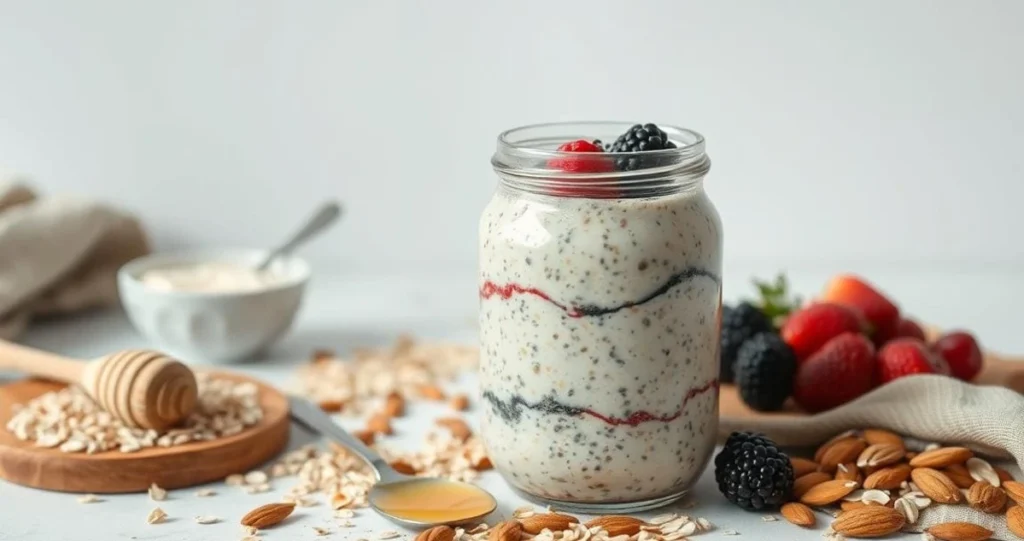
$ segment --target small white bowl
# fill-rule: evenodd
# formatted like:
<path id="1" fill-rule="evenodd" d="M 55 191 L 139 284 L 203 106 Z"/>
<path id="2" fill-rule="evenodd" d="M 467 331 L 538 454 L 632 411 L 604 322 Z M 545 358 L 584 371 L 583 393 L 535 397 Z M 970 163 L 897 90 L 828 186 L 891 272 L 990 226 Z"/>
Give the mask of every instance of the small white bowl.
<path id="1" fill-rule="evenodd" d="M 308 263 L 290 256 L 279 257 L 269 269 L 281 278 L 267 287 L 252 291 L 224 292 L 167 291 L 156 289 L 142 282 L 143 274 L 153 269 L 188 264 L 222 262 L 255 266 L 267 252 L 257 250 L 230 249 L 158 254 L 141 257 L 126 264 L 118 271 L 118 286 L 122 303 L 135 328 L 161 350 L 186 362 L 234 362 L 246 359 L 271 345 L 290 328 L 299 309 L 310 274 Z"/>

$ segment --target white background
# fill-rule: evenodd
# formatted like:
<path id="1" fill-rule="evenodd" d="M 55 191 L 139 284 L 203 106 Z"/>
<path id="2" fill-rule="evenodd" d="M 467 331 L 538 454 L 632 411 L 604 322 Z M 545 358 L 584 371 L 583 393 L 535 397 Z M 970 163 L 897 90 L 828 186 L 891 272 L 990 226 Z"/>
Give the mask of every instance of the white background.
<path id="1" fill-rule="evenodd" d="M 728 1 L 336 2 L 68 0 L 4 1 L 0 6 L 0 165 L 32 176 L 48 193 L 73 193 L 114 202 L 143 214 L 160 247 L 188 244 L 255 245 L 277 239 L 323 197 L 340 196 L 351 209 L 344 225 L 304 251 L 321 265 L 372 270 L 418 267 L 472 270 L 477 216 L 496 182 L 488 165 L 497 132 L 516 125 L 553 120 L 620 119 L 681 124 L 705 133 L 713 165 L 707 186 L 726 223 L 727 264 L 836 270 L 880 267 L 1016 271 L 1024 267 L 1024 213 L 1018 212 L 1024 192 L 1024 3 L 1015 1 Z"/>

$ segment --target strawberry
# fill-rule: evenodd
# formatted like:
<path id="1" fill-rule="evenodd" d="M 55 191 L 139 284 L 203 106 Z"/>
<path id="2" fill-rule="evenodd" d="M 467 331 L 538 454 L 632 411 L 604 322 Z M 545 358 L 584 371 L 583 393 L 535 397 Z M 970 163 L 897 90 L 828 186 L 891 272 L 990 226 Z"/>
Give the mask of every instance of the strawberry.
<path id="1" fill-rule="evenodd" d="M 875 379 L 874 346 L 863 334 L 848 332 L 833 338 L 801 364 L 798 369 L 794 384 L 794 400 L 806 411 L 816 413 L 834 408 L 861 396 L 873 388 Z"/>
<path id="2" fill-rule="evenodd" d="M 879 329 L 872 337 L 876 347 L 880 347 L 894 339 L 904 337 L 915 338 L 923 341 L 927 338 L 922 328 L 914 320 L 901 318 L 895 327 Z"/>
<path id="3" fill-rule="evenodd" d="M 950 375 L 949 366 L 943 358 L 929 349 L 924 342 L 915 338 L 904 338 L 895 339 L 887 343 L 878 353 L 878 366 L 880 382 L 884 384 L 899 378 L 916 374 L 935 374 Z"/>
<path id="4" fill-rule="evenodd" d="M 954 331 L 943 335 L 931 345 L 931 349 L 944 359 L 949 366 L 951 375 L 964 381 L 971 381 L 981 369 L 983 361 L 982 352 L 975 338 L 969 333 L 962 331 Z"/>
<path id="5" fill-rule="evenodd" d="M 845 305 L 859 310 L 871 325 L 872 336 L 879 335 L 885 336 L 889 335 L 894 336 L 900 320 L 899 308 L 874 287 L 859 277 L 851 275 L 839 275 L 827 284 L 823 294 L 821 300 Z"/>
<path id="6" fill-rule="evenodd" d="M 831 303 L 816 303 L 808 306 L 790 315 L 786 320 L 780 332 L 783 339 L 795 353 L 799 360 L 804 360 L 813 354 L 832 338 L 846 332 L 862 332 L 864 328 L 864 323 L 861 316 L 854 310 L 842 305 Z"/>

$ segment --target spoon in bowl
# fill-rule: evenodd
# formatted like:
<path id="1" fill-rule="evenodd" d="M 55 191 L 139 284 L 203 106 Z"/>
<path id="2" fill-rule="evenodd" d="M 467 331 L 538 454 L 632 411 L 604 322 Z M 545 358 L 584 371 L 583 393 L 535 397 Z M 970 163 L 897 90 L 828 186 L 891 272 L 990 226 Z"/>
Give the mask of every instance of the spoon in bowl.
<path id="1" fill-rule="evenodd" d="M 398 525 L 411 528 L 424 528 L 439 525 L 456 525 L 478 520 L 494 511 L 497 505 L 495 498 L 485 490 L 472 484 L 437 478 L 418 477 L 405 475 L 396 471 L 379 455 L 359 440 L 342 429 L 317 407 L 304 399 L 289 397 L 291 416 L 295 421 L 313 431 L 339 442 L 360 458 L 374 471 L 377 481 L 368 494 L 369 504 L 375 511 Z"/>
<path id="2" fill-rule="evenodd" d="M 340 204 L 334 201 L 322 204 L 313 215 L 308 219 L 304 225 L 283 243 L 270 251 L 267 255 L 256 267 L 257 272 L 266 270 L 275 259 L 292 251 L 299 246 L 324 230 L 334 222 L 340 215 L 342 210 Z"/>

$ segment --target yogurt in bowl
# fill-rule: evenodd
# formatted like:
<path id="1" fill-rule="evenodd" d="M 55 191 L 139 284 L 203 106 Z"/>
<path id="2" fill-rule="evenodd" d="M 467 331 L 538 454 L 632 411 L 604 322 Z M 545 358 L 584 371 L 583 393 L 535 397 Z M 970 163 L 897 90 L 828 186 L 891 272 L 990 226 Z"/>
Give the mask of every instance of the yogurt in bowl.
<path id="1" fill-rule="evenodd" d="M 290 328 L 299 309 L 310 274 L 308 263 L 291 256 L 279 257 L 264 272 L 254 269 L 267 252 L 258 250 L 225 250 L 156 254 L 136 259 L 121 268 L 118 275 L 118 285 L 122 303 L 133 325 L 157 347 L 187 362 L 235 362 L 250 358 L 276 341 Z"/>

